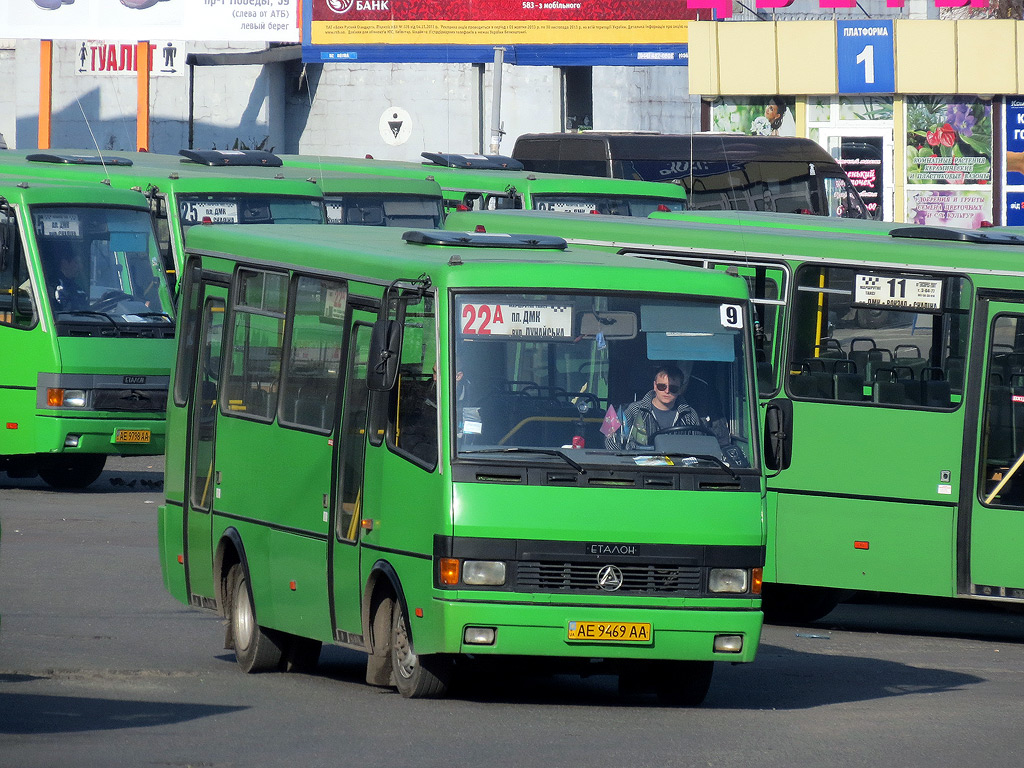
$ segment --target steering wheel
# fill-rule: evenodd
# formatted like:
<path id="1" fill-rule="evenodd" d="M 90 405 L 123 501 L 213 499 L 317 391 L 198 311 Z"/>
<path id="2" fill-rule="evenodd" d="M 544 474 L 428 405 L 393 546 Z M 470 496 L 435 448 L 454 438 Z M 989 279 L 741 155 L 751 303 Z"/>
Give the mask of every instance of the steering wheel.
<path id="1" fill-rule="evenodd" d="M 514 395 L 532 397 L 541 397 L 541 390 L 538 384 L 531 382 L 526 382 L 513 392 Z"/>
<path id="2" fill-rule="evenodd" d="M 556 392 L 550 398 L 553 403 L 565 402 L 579 410 L 580 403 L 572 403 L 573 400 L 581 400 L 587 403 L 586 413 L 593 411 L 601 414 L 601 404 L 599 398 L 594 394 L 585 392 L 581 393 L 565 392 Z"/>
<path id="3" fill-rule="evenodd" d="M 96 311 L 106 311 L 113 308 L 121 301 L 125 299 L 130 299 L 134 298 L 132 295 L 119 290 L 111 290 L 106 292 L 93 304 L 92 309 Z"/>

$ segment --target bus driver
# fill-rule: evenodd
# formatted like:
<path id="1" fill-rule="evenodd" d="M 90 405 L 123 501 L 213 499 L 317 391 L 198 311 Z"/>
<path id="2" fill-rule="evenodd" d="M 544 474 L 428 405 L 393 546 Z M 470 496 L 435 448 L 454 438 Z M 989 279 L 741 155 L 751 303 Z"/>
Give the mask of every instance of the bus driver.
<path id="1" fill-rule="evenodd" d="M 695 431 L 703 431 L 700 418 L 695 410 L 681 397 L 683 385 L 683 372 L 675 365 L 669 364 L 661 367 L 655 374 L 652 390 L 643 398 L 630 404 L 624 411 L 621 428 L 607 434 L 605 442 L 607 450 L 629 449 L 650 445 L 654 434 L 667 429 L 692 426 Z"/>

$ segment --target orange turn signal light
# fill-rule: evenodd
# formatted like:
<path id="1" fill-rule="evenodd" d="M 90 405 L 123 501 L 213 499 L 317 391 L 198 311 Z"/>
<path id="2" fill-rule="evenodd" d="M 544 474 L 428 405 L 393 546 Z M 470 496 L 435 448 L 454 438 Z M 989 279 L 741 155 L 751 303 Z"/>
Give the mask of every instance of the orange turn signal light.
<path id="1" fill-rule="evenodd" d="M 763 568 L 753 568 L 751 572 L 751 594 L 762 594 L 763 574 Z"/>
<path id="2" fill-rule="evenodd" d="M 63 405 L 64 395 L 64 390 L 57 388 L 49 388 L 47 391 L 47 405 L 53 407 L 58 407 Z"/>
<path id="3" fill-rule="evenodd" d="M 442 584 L 449 585 L 456 585 L 459 581 L 459 560 L 454 558 L 442 558 L 440 561 L 440 580 Z"/>

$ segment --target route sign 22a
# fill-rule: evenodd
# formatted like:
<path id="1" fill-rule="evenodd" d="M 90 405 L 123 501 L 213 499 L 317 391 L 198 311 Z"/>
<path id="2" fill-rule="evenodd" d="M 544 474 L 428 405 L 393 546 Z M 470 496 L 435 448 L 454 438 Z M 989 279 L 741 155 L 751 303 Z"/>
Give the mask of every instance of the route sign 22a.
<path id="1" fill-rule="evenodd" d="M 837 49 L 838 89 L 840 93 L 893 93 L 895 89 L 894 42 L 894 23 L 890 21 L 837 21 Z"/>

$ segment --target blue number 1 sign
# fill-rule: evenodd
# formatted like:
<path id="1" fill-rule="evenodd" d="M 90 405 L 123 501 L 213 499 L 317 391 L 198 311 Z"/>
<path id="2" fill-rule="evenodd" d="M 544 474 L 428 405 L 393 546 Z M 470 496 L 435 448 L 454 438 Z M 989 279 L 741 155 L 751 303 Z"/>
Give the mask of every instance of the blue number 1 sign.
<path id="1" fill-rule="evenodd" d="M 891 21 L 837 21 L 837 61 L 839 93 L 893 93 L 895 88 L 894 43 L 894 25 Z"/>

